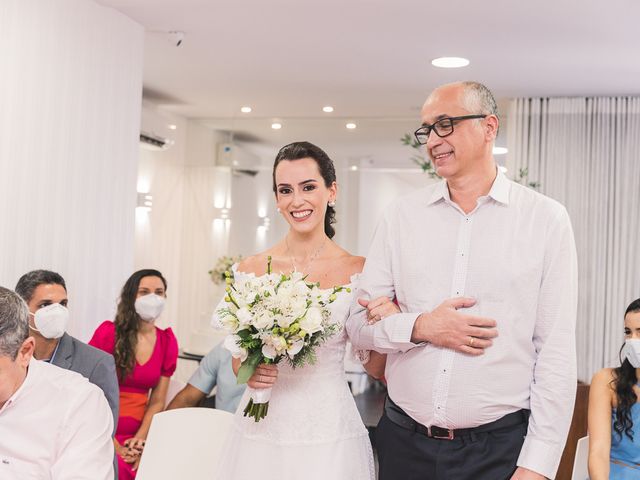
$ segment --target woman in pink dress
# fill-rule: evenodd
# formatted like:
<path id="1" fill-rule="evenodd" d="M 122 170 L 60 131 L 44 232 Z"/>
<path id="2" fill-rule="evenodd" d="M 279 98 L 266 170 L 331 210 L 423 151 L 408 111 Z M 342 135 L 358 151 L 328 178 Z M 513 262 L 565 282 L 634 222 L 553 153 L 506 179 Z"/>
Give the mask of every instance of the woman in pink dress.
<path id="1" fill-rule="evenodd" d="M 115 321 L 104 321 L 96 330 L 89 344 L 114 355 L 120 388 L 120 405 L 119 418 L 114 442 L 118 460 L 118 480 L 129 480 L 135 478 L 141 452 L 154 414 L 164 409 L 169 380 L 176 367 L 178 351 L 177 341 L 170 327 L 164 331 L 153 324 L 162 312 L 166 296 L 167 282 L 159 271 L 147 269 L 135 272 L 122 288 Z"/>

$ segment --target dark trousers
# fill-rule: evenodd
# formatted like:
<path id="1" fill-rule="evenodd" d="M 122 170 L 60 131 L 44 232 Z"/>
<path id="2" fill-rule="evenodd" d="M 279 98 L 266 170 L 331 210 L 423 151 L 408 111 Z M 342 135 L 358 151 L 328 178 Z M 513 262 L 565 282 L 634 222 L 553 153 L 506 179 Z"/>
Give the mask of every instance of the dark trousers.
<path id="1" fill-rule="evenodd" d="M 494 430 L 487 432 L 466 434 L 452 440 L 430 438 L 421 433 L 404 428 L 391 421 L 385 413 L 379 423 L 376 432 L 376 442 L 379 464 L 379 480 L 508 480 L 516 469 L 516 463 L 527 432 L 528 422 L 524 418 L 521 424 Z"/>

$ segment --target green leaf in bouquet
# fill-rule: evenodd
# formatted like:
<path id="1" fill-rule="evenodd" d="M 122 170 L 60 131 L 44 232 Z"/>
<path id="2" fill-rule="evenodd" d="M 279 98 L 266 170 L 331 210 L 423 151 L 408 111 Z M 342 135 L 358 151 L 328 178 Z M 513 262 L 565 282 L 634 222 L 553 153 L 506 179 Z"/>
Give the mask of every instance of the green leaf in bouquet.
<path id="1" fill-rule="evenodd" d="M 238 371 L 237 378 L 237 384 L 245 384 L 253 374 L 258 365 L 261 361 L 263 356 L 261 351 L 257 350 L 250 354 L 247 358 L 241 365 Z"/>

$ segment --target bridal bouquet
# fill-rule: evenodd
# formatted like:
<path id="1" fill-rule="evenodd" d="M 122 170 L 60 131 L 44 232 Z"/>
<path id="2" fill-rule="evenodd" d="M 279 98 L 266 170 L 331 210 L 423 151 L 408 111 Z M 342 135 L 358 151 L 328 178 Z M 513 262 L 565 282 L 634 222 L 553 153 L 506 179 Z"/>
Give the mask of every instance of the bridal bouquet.
<path id="1" fill-rule="evenodd" d="M 260 363 L 277 363 L 285 359 L 295 368 L 315 361 L 315 348 L 338 330 L 338 325 L 331 323 L 328 305 L 336 299 L 336 294 L 346 288 L 338 287 L 327 290 L 320 290 L 318 284 L 306 282 L 303 274 L 294 270 L 290 275 L 271 273 L 271 257 L 268 257 L 267 274 L 262 276 L 233 279 L 227 274 L 226 306 L 217 311 L 222 327 L 231 334 L 225 339 L 225 346 L 235 358 L 240 358 L 242 363 L 238 373 L 238 383 L 246 383 Z M 243 415 L 253 417 L 256 422 L 267 416 L 270 389 L 251 390 L 251 396 Z"/>

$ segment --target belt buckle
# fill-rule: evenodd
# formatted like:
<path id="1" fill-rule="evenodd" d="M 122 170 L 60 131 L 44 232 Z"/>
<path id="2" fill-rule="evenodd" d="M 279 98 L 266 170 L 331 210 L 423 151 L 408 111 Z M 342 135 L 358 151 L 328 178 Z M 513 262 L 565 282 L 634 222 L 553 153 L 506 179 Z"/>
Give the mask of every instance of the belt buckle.
<path id="1" fill-rule="evenodd" d="M 428 428 L 428 436 L 435 439 L 454 440 L 454 430 L 440 427 L 436 426 L 432 426 Z"/>

